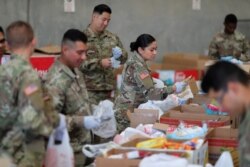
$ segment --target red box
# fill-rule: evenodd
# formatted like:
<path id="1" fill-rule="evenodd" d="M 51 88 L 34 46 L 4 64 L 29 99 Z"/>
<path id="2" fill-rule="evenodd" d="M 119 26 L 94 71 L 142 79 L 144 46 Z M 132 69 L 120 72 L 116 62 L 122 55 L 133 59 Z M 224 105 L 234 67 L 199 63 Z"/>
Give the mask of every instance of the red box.
<path id="1" fill-rule="evenodd" d="M 56 56 L 54 55 L 43 55 L 41 56 L 32 56 L 30 59 L 30 61 L 33 67 L 38 73 L 40 77 L 43 77 L 48 71 L 48 70 L 54 62 Z"/>

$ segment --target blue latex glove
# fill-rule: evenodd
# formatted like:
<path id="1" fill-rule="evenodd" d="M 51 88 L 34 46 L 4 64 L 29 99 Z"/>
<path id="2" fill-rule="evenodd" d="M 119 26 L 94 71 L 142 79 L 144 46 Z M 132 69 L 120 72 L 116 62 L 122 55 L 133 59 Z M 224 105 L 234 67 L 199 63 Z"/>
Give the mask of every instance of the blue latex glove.
<path id="1" fill-rule="evenodd" d="M 122 63 L 118 60 L 116 60 L 113 56 L 111 59 L 111 63 L 113 68 L 119 68 L 120 67 L 120 63 Z"/>
<path id="2" fill-rule="evenodd" d="M 59 117 L 60 121 L 58 126 L 55 130 L 54 137 L 55 141 L 60 143 L 62 141 L 64 133 L 64 129 L 67 128 L 66 124 L 66 120 L 64 115 L 63 114 L 59 114 Z"/>
<path id="3" fill-rule="evenodd" d="M 186 82 L 177 82 L 175 83 L 176 89 L 176 93 L 180 93 L 186 88 L 187 84 Z"/>
<path id="4" fill-rule="evenodd" d="M 113 56 L 115 59 L 119 59 L 121 57 L 122 53 L 122 51 L 120 47 L 116 46 L 117 47 L 112 48 L 112 52 Z"/>
<path id="5" fill-rule="evenodd" d="M 222 56 L 220 59 L 220 60 L 227 61 L 231 61 L 233 58 L 233 56 L 228 56 L 230 55 L 226 56 Z"/>
<path id="6" fill-rule="evenodd" d="M 91 130 L 89 129 L 94 129 L 100 127 L 101 123 L 101 119 L 99 117 L 93 116 L 84 116 L 83 119 L 83 124 L 86 129 Z"/>
<path id="7" fill-rule="evenodd" d="M 178 98 L 178 103 L 179 105 L 183 105 L 187 103 L 187 100 L 185 99 Z"/>

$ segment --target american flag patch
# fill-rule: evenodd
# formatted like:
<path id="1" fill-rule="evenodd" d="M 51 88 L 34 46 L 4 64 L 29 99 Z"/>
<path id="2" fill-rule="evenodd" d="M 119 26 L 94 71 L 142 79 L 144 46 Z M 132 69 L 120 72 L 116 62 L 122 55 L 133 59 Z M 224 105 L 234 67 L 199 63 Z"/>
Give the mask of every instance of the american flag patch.
<path id="1" fill-rule="evenodd" d="M 142 72 L 141 74 L 140 72 L 140 77 L 142 80 L 149 76 L 149 73 L 147 72 Z"/>
<path id="2" fill-rule="evenodd" d="M 28 96 L 32 94 L 38 90 L 38 87 L 36 85 L 32 84 L 30 85 L 24 89 L 24 93 Z"/>

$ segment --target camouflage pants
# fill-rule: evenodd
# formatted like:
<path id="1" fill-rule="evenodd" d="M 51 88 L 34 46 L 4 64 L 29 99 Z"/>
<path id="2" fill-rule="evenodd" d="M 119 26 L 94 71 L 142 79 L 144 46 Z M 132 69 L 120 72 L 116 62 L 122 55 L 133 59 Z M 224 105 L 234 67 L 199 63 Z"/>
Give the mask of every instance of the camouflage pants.
<path id="1" fill-rule="evenodd" d="M 89 98 L 91 102 L 95 104 L 99 104 L 101 100 L 102 101 L 105 100 L 109 100 L 113 102 L 114 100 L 115 99 L 111 96 L 112 92 L 113 91 L 88 91 Z"/>
<path id="2" fill-rule="evenodd" d="M 127 116 L 127 110 L 116 110 L 115 115 L 117 126 L 117 133 L 120 133 L 128 127 L 130 127 L 130 122 Z"/>

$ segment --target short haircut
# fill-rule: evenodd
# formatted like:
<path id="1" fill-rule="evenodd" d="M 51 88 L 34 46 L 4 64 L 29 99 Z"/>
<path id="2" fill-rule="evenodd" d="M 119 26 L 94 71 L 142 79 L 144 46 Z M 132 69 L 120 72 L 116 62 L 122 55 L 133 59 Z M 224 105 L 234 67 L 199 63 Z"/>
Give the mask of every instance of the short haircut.
<path id="1" fill-rule="evenodd" d="M 237 15 L 232 14 L 228 14 L 225 18 L 224 23 L 227 24 L 231 23 L 236 24 L 237 24 L 238 20 L 236 16 Z"/>
<path id="2" fill-rule="evenodd" d="M 105 12 L 109 13 L 110 15 L 112 12 L 112 11 L 110 7 L 108 5 L 104 4 L 100 4 L 96 6 L 95 5 L 93 12 L 93 13 L 97 13 L 101 15 L 102 14 Z"/>
<path id="3" fill-rule="evenodd" d="M 1 25 L 0 27 L 0 31 L 3 35 L 4 33 L 4 31 Z"/>
<path id="4" fill-rule="evenodd" d="M 248 86 L 250 83 L 250 75 L 236 65 L 229 62 L 224 61 L 220 61 L 211 66 L 207 71 L 202 81 L 201 86 L 203 92 L 208 93 L 210 89 L 212 89 L 217 92 L 218 91 L 223 90 L 227 90 L 227 84 L 230 82 L 238 82 L 245 86 Z"/>
<path id="5" fill-rule="evenodd" d="M 16 49 L 24 47 L 27 47 L 32 41 L 34 37 L 34 33 L 32 28 L 29 23 L 22 21 L 17 21 L 12 23 L 7 27 L 6 34 L 7 42 L 10 47 L 10 49 Z"/>
<path id="6" fill-rule="evenodd" d="M 69 43 L 70 42 L 75 42 L 79 41 L 85 43 L 86 45 L 87 41 L 87 37 L 84 33 L 77 29 L 70 29 L 68 30 L 64 33 L 62 41 L 62 45 L 65 44 Z"/>

